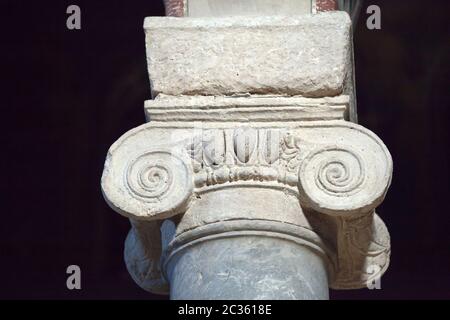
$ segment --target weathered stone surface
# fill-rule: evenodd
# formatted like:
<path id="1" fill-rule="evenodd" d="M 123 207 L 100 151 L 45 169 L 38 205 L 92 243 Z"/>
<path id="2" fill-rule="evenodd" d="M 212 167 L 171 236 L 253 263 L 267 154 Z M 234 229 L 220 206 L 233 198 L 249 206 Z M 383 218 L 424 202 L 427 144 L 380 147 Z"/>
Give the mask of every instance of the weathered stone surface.
<path id="1" fill-rule="evenodd" d="M 153 97 L 161 93 L 171 95 L 231 95 L 239 93 L 301 95 L 311 97 L 335 96 L 342 93 L 349 68 L 349 58 L 351 54 L 351 23 L 348 14 L 341 12 L 291 17 L 255 17 L 243 19 L 239 17 L 216 18 L 192 18 L 186 19 L 150 17 L 145 20 L 146 41 L 148 62 L 148 68 Z"/>

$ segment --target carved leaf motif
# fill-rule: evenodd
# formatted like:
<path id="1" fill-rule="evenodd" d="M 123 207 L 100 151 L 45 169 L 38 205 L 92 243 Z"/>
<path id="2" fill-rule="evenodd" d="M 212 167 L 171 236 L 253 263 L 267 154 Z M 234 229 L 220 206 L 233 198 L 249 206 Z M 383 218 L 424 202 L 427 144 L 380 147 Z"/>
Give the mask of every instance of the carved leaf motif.
<path id="1" fill-rule="evenodd" d="M 186 146 L 186 149 L 189 156 L 192 160 L 192 164 L 193 170 L 196 173 L 200 171 L 203 167 L 203 150 L 202 145 L 201 138 L 197 136 L 194 136 L 191 143 Z"/>
<path id="2" fill-rule="evenodd" d="M 281 145 L 282 151 L 281 158 L 285 161 L 286 165 L 286 169 L 290 172 L 296 172 L 300 162 L 300 149 L 298 145 L 294 136 L 288 133 L 282 141 Z"/>
<path id="3" fill-rule="evenodd" d="M 214 167 L 219 166 L 223 164 L 225 159 L 225 141 L 224 134 L 222 130 L 207 130 L 203 132 L 203 137 L 202 141 L 203 147 L 203 159 L 205 163 L 209 166 Z"/>

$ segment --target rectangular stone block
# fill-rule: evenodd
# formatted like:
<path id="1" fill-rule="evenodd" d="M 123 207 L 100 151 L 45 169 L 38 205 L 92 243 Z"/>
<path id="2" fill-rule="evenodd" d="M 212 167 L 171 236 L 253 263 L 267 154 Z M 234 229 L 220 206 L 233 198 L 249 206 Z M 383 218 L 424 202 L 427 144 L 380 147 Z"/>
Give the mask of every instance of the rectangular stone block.
<path id="1" fill-rule="evenodd" d="M 148 68 L 153 97 L 161 93 L 171 95 L 204 95 L 261 94 L 300 95 L 307 97 L 318 97 L 335 96 L 342 93 L 347 76 L 350 71 L 351 43 L 351 21 L 346 12 L 330 12 L 326 13 L 293 16 L 198 18 L 149 17 L 145 19 L 144 26 L 146 34 L 146 41 Z"/>

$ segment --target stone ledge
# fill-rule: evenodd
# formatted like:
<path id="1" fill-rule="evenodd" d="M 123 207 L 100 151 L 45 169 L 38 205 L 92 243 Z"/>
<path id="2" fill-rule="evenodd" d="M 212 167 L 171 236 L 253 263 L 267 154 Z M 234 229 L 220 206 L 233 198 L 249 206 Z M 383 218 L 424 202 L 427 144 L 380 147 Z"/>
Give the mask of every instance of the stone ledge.
<path id="1" fill-rule="evenodd" d="M 319 98 L 290 97 L 274 96 L 260 96 L 238 97 L 231 96 L 225 97 L 203 96 L 175 96 L 158 95 L 155 100 L 149 100 L 145 102 L 145 112 L 148 121 L 218 121 L 222 122 L 227 121 L 243 122 L 252 121 L 271 121 L 269 122 L 284 121 L 343 120 L 347 111 L 349 103 L 349 97 L 344 95 L 335 97 Z"/>

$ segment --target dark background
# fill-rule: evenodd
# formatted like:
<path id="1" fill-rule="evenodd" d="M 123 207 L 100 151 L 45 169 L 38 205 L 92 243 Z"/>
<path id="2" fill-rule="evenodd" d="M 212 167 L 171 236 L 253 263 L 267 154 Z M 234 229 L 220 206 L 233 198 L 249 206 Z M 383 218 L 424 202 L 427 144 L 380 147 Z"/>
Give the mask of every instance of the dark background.
<path id="1" fill-rule="evenodd" d="M 162 1 L 139 0 L 127 1 L 15 1 L 1 1 L 1 78 L 0 117 L 2 125 L 0 160 L 2 177 L 0 181 L 0 299 L 24 299 L 142 299 L 155 298 L 136 286 L 127 273 L 123 259 L 123 243 L 129 228 L 128 221 L 111 210 L 103 200 L 100 189 L 100 179 L 107 149 L 120 135 L 144 122 L 143 102 L 151 96 L 146 69 L 143 23 L 144 16 L 164 15 Z M 391 151 L 394 161 L 394 180 L 386 199 L 378 211 L 390 230 L 392 241 L 392 263 L 382 281 L 382 290 L 331 291 L 331 299 L 413 299 L 450 298 L 450 288 L 449 95 L 449 33 L 450 1 L 435 1 L 390 0 L 365 2 L 355 33 L 356 80 L 360 124 L 377 133 Z M 365 8 L 370 4 L 378 4 L 382 11 L 382 30 L 370 31 L 365 26 Z M 80 5 L 82 12 L 82 31 L 69 31 L 66 27 L 66 7 L 71 4 Z M 66 266 L 78 264 L 82 271 L 82 290 L 66 290 Z"/>

